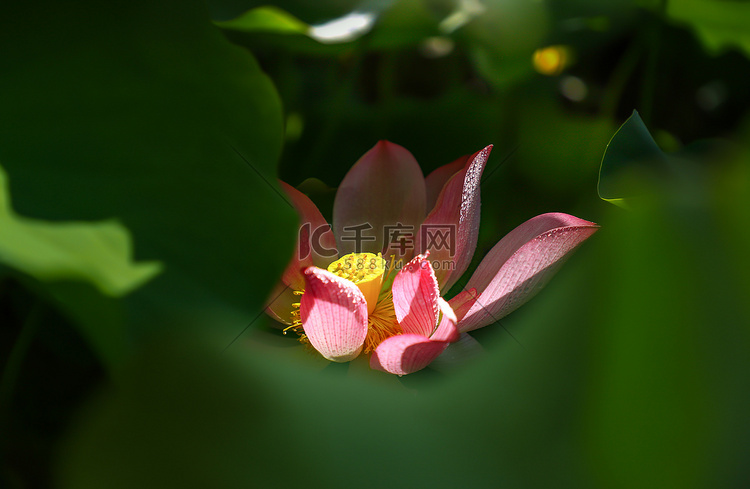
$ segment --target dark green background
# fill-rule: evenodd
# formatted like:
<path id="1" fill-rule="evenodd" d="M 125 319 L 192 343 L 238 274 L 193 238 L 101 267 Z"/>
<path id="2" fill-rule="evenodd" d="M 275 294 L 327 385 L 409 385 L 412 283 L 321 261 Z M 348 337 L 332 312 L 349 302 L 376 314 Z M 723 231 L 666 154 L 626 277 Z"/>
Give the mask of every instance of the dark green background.
<path id="1" fill-rule="evenodd" d="M 450 0 L 406 0 L 363 4 L 379 13 L 373 30 L 354 41 L 326 46 L 305 35 L 242 29 L 220 24 L 262 4 L 239 1 L 4 3 L 0 12 L 0 163 L 9 175 L 11 205 L 18 214 L 45 222 L 118 220 L 131 234 L 135 261 L 161 261 L 164 272 L 128 295 L 111 298 L 86 281 L 38 279 L 0 257 L 0 438 L 2 487 L 543 487 L 741 487 L 747 479 L 750 321 L 747 203 L 750 198 L 749 105 L 750 3 L 700 0 L 644 1 L 485 1 L 485 12 L 449 34 L 439 24 L 461 4 Z M 537 298 L 499 323 L 475 332 L 484 352 L 451 369 L 430 369 L 401 379 L 370 370 L 364 358 L 347 365 L 329 365 L 274 329 L 261 307 L 292 252 L 297 219 L 274 179 L 297 185 L 310 177 L 336 188 L 350 166 L 380 138 L 403 145 L 413 153 L 425 172 L 494 143 L 482 185 L 482 225 L 472 269 L 502 235 L 532 216 L 549 211 L 567 212 L 602 225 Z M 318 24 L 362 6 L 348 0 L 275 2 L 277 7 L 305 23 Z M 536 73 L 530 59 L 536 48 L 567 44 L 574 58 L 559 76 Z M 565 99 L 558 87 L 567 75 L 581 78 L 589 92 L 581 102 Z M 425 39 L 447 37 L 454 48 L 443 57 L 425 56 Z M 663 152 L 657 166 L 638 149 L 649 132 Z M 627 197 L 628 210 L 608 204 L 596 194 L 604 151 L 603 198 Z M 329 219 L 333 192 L 310 192 Z M 628 127 L 613 135 L 636 108 L 644 125 Z"/>

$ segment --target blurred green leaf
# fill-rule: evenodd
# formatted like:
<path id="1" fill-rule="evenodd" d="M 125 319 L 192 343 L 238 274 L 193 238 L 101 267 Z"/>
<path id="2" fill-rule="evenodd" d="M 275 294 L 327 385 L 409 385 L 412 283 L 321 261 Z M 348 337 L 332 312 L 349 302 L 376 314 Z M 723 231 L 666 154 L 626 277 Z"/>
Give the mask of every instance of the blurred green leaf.
<path id="1" fill-rule="evenodd" d="M 375 18 L 363 17 L 354 20 L 354 25 L 361 25 L 362 19 L 369 25 L 365 28 L 347 35 L 347 16 L 331 20 L 334 28 L 325 28 L 327 23 L 322 24 L 324 31 L 320 32 L 319 27 L 305 23 L 282 9 L 270 5 L 249 10 L 234 19 L 223 21 L 216 21 L 215 25 L 221 28 L 234 43 L 246 46 L 251 49 L 258 47 L 264 50 L 272 49 L 282 53 L 303 53 L 309 55 L 337 56 L 360 45 L 360 38 L 369 31 L 371 22 Z M 342 37 L 336 38 L 336 32 Z M 334 22 L 339 22 L 338 27 Z M 329 39 L 333 33 L 333 38 Z"/>
<path id="2" fill-rule="evenodd" d="M 134 350 L 135 344 L 127 304 L 121 299 L 103 295 L 94 287 L 86 283 L 57 282 L 45 284 L 36 291 L 45 297 L 50 296 L 60 311 L 76 328 L 98 360 L 110 374 L 115 373 L 123 361 L 127 360 Z"/>
<path id="3" fill-rule="evenodd" d="M 77 222 L 54 223 L 28 219 L 15 215 L 11 208 L 6 173 L 0 166 L 0 262 L 43 281 L 82 280 L 92 283 L 102 293 L 113 296 L 126 295 L 161 272 L 161 264 L 157 262 L 131 263 L 132 246 L 129 232 L 118 222 L 81 223 Z"/>
<path id="4" fill-rule="evenodd" d="M 310 26 L 286 12 L 276 7 L 270 6 L 265 6 L 249 10 L 233 20 L 214 22 L 220 28 L 245 32 L 274 32 L 284 34 L 299 34 L 308 35 Z"/>
<path id="5" fill-rule="evenodd" d="M 276 7 L 309 24 L 314 24 L 345 15 L 361 5 L 360 0 L 329 0 L 313 2 L 306 0 L 277 0 L 271 3 Z M 264 5 L 268 5 L 272 2 L 253 0 L 207 0 L 207 5 L 214 20 L 225 20 L 236 18 L 249 9 Z"/>
<path id="6" fill-rule="evenodd" d="M 217 26 L 223 30 L 234 43 L 247 46 L 252 49 L 256 46 L 261 46 L 266 48 L 270 46 L 282 52 L 298 52 L 310 54 L 334 56 L 351 49 L 357 44 L 353 38 L 344 42 L 323 43 L 313 35 L 313 27 L 279 8 L 271 6 L 264 6 L 249 10 L 234 19 L 214 22 Z"/>
<path id="7" fill-rule="evenodd" d="M 656 168 L 666 161 L 666 157 L 656 144 L 636 110 L 632 115 L 623 123 L 608 143 L 601 163 L 598 186 L 599 197 L 619 206 L 626 206 L 626 197 L 632 197 L 634 193 L 640 190 L 634 186 L 634 179 L 642 175 L 641 170 Z"/>
<path id="8" fill-rule="evenodd" d="M 504 91 L 523 80 L 533 75 L 533 67 L 531 61 L 531 53 L 526 53 L 514 56 L 506 56 L 496 50 L 494 47 L 480 44 L 473 44 L 471 53 L 473 61 L 477 69 L 487 81 L 500 91 Z"/>
<path id="9" fill-rule="evenodd" d="M 208 337 L 188 340 L 184 337 L 177 340 L 159 342 L 140 354 L 121 374 L 117 385 L 109 387 L 87 408 L 60 452 L 57 488 L 155 488 L 178 487 L 185 488 L 322 487 L 307 454 L 301 448 L 298 437 L 305 428 L 306 418 L 303 406 L 296 409 L 285 403 L 280 389 L 246 368 L 249 362 L 237 354 L 221 355 L 207 348 Z"/>
<path id="10" fill-rule="evenodd" d="M 282 144 L 281 106 L 273 86 L 247 51 L 231 45 L 209 19 L 201 2 L 149 2 L 144 0 L 115 11 L 99 3 L 80 1 L 74 9 L 51 1 L 49 5 L 4 4 L 0 19 L 5 55 L 0 91 L 4 94 L 4 113 L 0 123 L 0 157 L 8 173 L 16 212 L 31 218 L 55 221 L 117 219 L 133 234 L 135 260 L 158 260 L 164 264 L 164 273 L 124 299 L 119 313 L 130 337 L 140 341 L 145 336 L 209 328 L 228 343 L 261 311 L 267 294 L 292 252 L 296 215 L 275 184 L 275 167 Z M 102 308 L 95 295 L 86 294 L 75 304 L 75 316 L 92 326 Z M 101 321 L 99 335 L 116 335 L 112 321 Z M 11 19 L 34 18 L 32 26 L 22 26 Z"/>
<path id="11" fill-rule="evenodd" d="M 537 48 L 541 47 L 548 31 L 549 17 L 546 5 L 540 2 L 510 1 L 493 0 L 482 4 L 478 2 L 465 2 L 474 9 L 465 14 L 468 20 L 458 28 L 456 35 L 468 49 L 479 72 L 499 90 L 504 90 L 533 74 L 532 55 Z"/>
<path id="12" fill-rule="evenodd" d="M 665 3 L 667 15 L 675 21 L 689 26 L 694 30 L 705 46 L 711 53 L 718 54 L 728 48 L 739 48 L 746 56 L 750 56 L 750 12 L 750 3 L 743 1 L 682 0 L 671 0 Z"/>
<path id="13" fill-rule="evenodd" d="M 589 487 L 575 413 L 585 397 L 586 355 L 589 323 L 576 326 L 575 309 L 567 294 L 524 322 L 523 348 L 498 325 L 493 326 L 496 334 L 484 355 L 449 375 L 397 377 L 370 370 L 364 358 L 347 365 L 321 363 L 319 355 L 306 351 L 296 342 L 258 330 L 243 338 L 220 357 L 210 351 L 217 346 L 207 339 L 199 339 L 194 347 L 170 340 L 156 344 L 127 368 L 121 388 L 109 388 L 106 396 L 83 412 L 85 416 L 61 447 L 60 475 L 63 487 L 165 487 L 178 482 L 185 487 L 201 487 L 209 477 L 224 488 L 251 482 L 270 487 L 303 484 L 313 487 L 346 487 L 352 484 L 365 488 L 418 486 L 435 487 Z M 558 290 L 589 296 L 596 287 L 584 291 L 580 273 L 560 282 Z"/>
<path id="14" fill-rule="evenodd" d="M 345 15 L 317 25 L 306 24 L 288 13 L 276 7 L 266 6 L 253 9 L 232 20 L 215 22 L 217 26 L 228 32 L 240 43 L 249 45 L 269 43 L 293 51 L 334 55 L 346 50 L 361 46 L 365 49 L 375 51 L 388 50 L 392 51 L 417 45 L 429 37 L 439 34 L 436 19 L 421 0 L 407 0 L 389 1 L 373 2 L 362 10 L 355 10 Z"/>
<path id="15" fill-rule="evenodd" d="M 398 0 L 389 8 L 383 11 L 374 27 L 372 32 L 367 41 L 367 49 L 378 50 L 397 50 L 417 46 L 429 37 L 440 34 L 438 27 L 438 19 L 426 8 L 424 0 Z"/>
<path id="16" fill-rule="evenodd" d="M 591 405 L 588 415 L 591 460 L 601 483 L 616 487 L 736 487 L 747 478 L 747 468 L 736 453 L 746 453 L 750 426 L 741 406 L 748 405 L 748 380 L 745 374 L 750 367 L 746 353 L 750 345 L 750 313 L 743 298 L 750 293 L 746 276 L 750 266 L 747 255 L 733 255 L 730 250 L 750 247 L 745 226 L 737 219 L 718 218 L 726 208 L 717 204 L 717 199 L 705 199 L 706 195 L 723 194 L 736 210 L 744 206 L 750 187 L 747 179 L 729 184 L 720 174 L 737 174 L 738 160 L 728 165 L 714 160 L 715 165 L 695 174 L 695 185 L 687 187 L 681 182 L 658 183 L 658 191 L 649 192 L 630 213 L 619 213 L 604 222 L 602 237 L 605 241 L 600 258 L 603 291 L 596 308 L 597 321 L 601 328 L 595 339 L 598 351 L 592 366 Z"/>
<path id="17" fill-rule="evenodd" d="M 710 355 L 706 348 L 706 331 L 703 321 L 710 320 L 702 304 L 701 289 L 685 273 L 686 267 L 698 267 L 696 249 L 685 238 L 693 234 L 680 226 L 664 210 L 650 206 L 636 216 L 628 214 L 610 225 L 607 247 L 610 259 L 608 287 L 612 289 L 601 309 L 607 311 L 600 336 L 599 362 L 594 374 L 595 395 L 591 398 L 593 414 L 589 419 L 594 464 L 602 482 L 617 481 L 612 487 L 643 487 L 651 483 L 674 488 L 706 487 L 701 481 L 706 479 L 712 447 L 716 441 L 712 433 L 715 428 L 711 410 Z"/>

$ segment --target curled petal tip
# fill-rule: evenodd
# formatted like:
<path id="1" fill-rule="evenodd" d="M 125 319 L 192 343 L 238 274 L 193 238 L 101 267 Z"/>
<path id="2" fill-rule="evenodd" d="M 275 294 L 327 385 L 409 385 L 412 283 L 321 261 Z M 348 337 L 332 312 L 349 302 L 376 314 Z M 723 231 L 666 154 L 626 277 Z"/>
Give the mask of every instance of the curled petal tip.
<path id="1" fill-rule="evenodd" d="M 431 337 L 431 340 L 436 341 L 454 342 L 458 340 L 460 335 L 457 326 L 457 318 L 456 314 L 450 305 L 443 298 L 439 298 L 438 302 L 442 316 L 440 323 Z"/>
<path id="2" fill-rule="evenodd" d="M 420 254 L 415 257 L 402 268 L 394 279 L 392 287 L 393 303 L 397 319 L 404 333 L 412 333 L 427 336 L 431 335 L 437 323 L 439 315 L 439 291 L 437 279 L 430 263 L 427 259 L 428 254 Z"/>
<path id="3" fill-rule="evenodd" d="M 465 166 L 447 179 L 430 214 L 426 217 L 418 237 L 418 251 L 430 248 L 434 251 L 435 259 L 447 266 L 441 266 L 437 274 L 441 289 L 448 290 L 468 267 L 476 247 L 479 227 L 480 193 L 481 177 L 493 146 L 489 145 L 465 159 Z M 429 229 L 451 229 L 454 236 L 454 246 L 435 245 L 435 241 L 429 239 Z M 443 177 L 434 177 L 436 181 Z"/>

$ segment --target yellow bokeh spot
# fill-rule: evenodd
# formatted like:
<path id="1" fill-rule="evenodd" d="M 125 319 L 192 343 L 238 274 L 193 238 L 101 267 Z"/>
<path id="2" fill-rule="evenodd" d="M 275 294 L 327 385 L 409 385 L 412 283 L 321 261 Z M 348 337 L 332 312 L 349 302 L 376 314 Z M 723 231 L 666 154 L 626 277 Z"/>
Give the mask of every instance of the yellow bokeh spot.
<path id="1" fill-rule="evenodd" d="M 353 253 L 344 256 L 330 264 L 328 267 L 328 271 L 340 277 L 347 279 L 357 285 L 364 295 L 368 305 L 368 315 L 373 313 L 379 297 L 386 265 L 386 261 L 382 257 L 380 253 L 376 254 L 370 253 Z"/>
<path id="2" fill-rule="evenodd" d="M 555 45 L 537 49 L 533 55 L 533 64 L 536 71 L 544 75 L 551 76 L 559 75 L 572 62 L 572 54 L 569 47 L 562 45 Z"/>

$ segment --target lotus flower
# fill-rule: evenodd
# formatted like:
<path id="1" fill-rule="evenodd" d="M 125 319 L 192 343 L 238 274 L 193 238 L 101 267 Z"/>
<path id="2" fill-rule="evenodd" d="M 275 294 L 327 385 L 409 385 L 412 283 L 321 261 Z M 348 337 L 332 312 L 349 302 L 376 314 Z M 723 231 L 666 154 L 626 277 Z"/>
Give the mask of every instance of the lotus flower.
<path id="1" fill-rule="evenodd" d="M 424 178 L 416 159 L 403 147 L 381 140 L 350 169 L 337 191 L 333 211 L 333 230 L 309 198 L 284 182 L 280 183 L 300 215 L 301 223 L 296 252 L 272 295 L 266 310 L 274 318 L 287 326 L 284 332 L 293 331 L 329 361 L 348 362 L 362 353 L 371 354 L 370 367 L 401 376 L 425 368 L 462 334 L 494 323 L 529 300 L 551 277 L 570 254 L 599 228 L 596 224 L 562 213 L 541 214 L 520 225 L 498 242 L 479 265 L 464 289 L 448 301 L 442 297 L 467 269 L 476 249 L 480 214 L 480 182 L 492 145 L 437 169 Z M 384 231 L 399 231 L 398 236 Z"/>

